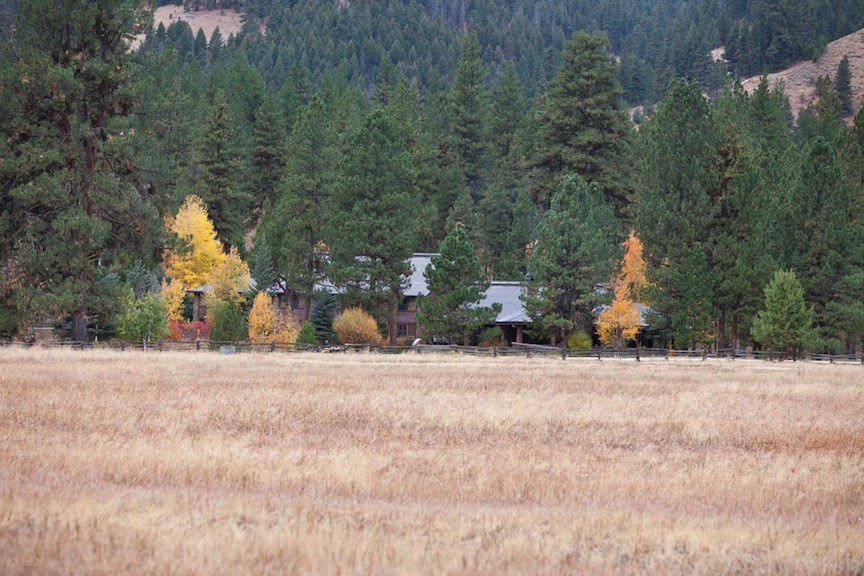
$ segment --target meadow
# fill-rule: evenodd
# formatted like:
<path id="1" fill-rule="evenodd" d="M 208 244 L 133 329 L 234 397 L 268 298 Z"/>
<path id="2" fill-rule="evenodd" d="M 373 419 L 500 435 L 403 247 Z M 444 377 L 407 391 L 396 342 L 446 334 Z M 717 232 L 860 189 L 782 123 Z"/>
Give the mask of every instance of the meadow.
<path id="1" fill-rule="evenodd" d="M 0 574 L 449 574 L 864 574 L 864 367 L 857 365 L 680 360 L 614 361 L 406 355 L 161 353 L 0 349 Z"/>

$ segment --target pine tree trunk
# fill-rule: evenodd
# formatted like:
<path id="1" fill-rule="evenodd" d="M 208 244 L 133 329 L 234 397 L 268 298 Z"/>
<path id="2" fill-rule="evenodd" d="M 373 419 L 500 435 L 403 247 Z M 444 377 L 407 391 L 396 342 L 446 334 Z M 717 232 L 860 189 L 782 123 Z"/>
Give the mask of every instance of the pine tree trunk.
<path id="1" fill-rule="evenodd" d="M 725 349 L 725 345 L 726 341 L 725 339 L 726 325 L 726 313 L 725 309 L 721 309 L 718 320 L 717 335 L 717 347 L 719 351 Z"/>
<path id="2" fill-rule="evenodd" d="M 86 310 L 82 307 L 72 311 L 71 336 L 73 342 L 80 342 L 84 343 L 88 342 L 87 325 L 87 317 Z"/>
<path id="3" fill-rule="evenodd" d="M 398 307 L 398 303 L 394 303 L 390 305 L 390 312 L 388 320 L 388 335 L 389 343 L 392 347 L 396 345 L 396 318 Z"/>
<path id="4" fill-rule="evenodd" d="M 306 296 L 303 301 L 304 305 L 303 322 L 310 320 L 312 300 L 310 296 Z"/>
<path id="5" fill-rule="evenodd" d="M 739 348 L 740 342 L 738 331 L 739 330 L 738 325 L 739 321 L 737 312 L 732 316 L 732 328 L 731 332 L 732 340 L 732 347 L 735 351 Z"/>

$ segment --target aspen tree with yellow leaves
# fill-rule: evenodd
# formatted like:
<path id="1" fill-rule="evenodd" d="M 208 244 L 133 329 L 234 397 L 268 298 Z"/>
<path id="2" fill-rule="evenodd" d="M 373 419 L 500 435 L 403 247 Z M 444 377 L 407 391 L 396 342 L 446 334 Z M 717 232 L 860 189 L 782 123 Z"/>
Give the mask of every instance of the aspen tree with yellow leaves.
<path id="1" fill-rule="evenodd" d="M 299 327 L 292 314 L 285 315 L 281 314 L 274 308 L 271 296 L 265 291 L 261 291 L 255 297 L 248 318 L 248 333 L 250 341 L 254 343 L 269 343 L 292 344 L 296 341 Z"/>
<path id="2" fill-rule="evenodd" d="M 213 272 L 226 258 L 222 244 L 217 237 L 213 224 L 209 217 L 206 205 L 200 197 L 191 194 L 185 200 L 172 223 L 170 223 L 170 228 L 185 245 L 180 249 L 167 251 L 165 258 L 166 273 L 174 282 L 178 282 L 185 287 L 193 287 L 207 284 Z"/>
<path id="3" fill-rule="evenodd" d="M 244 299 L 243 293 L 248 290 L 251 278 L 249 267 L 240 257 L 235 247 L 232 246 L 227 255 L 223 255 L 222 261 L 212 272 L 209 279 L 209 283 L 213 290 L 212 295 L 219 301 L 240 301 Z"/>

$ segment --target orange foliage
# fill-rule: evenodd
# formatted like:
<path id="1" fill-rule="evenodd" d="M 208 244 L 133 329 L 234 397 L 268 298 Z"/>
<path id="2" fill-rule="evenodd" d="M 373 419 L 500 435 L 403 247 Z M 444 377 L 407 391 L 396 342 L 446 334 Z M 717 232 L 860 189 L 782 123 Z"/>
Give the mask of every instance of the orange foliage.
<path id="1" fill-rule="evenodd" d="M 340 342 L 344 344 L 380 344 L 382 340 L 375 319 L 359 308 L 348 308 L 333 321 L 333 329 Z"/>
<path id="2" fill-rule="evenodd" d="M 621 269 L 616 282 L 615 293 L 619 294 L 619 283 L 622 291 L 626 289 L 628 298 L 636 302 L 645 303 L 642 291 L 647 285 L 646 271 L 647 267 L 643 255 L 643 244 L 632 230 L 627 240 L 623 243 L 624 253 L 621 263 Z"/>
<path id="3" fill-rule="evenodd" d="M 641 329 L 640 316 L 632 300 L 616 297 L 610 306 L 603 310 L 597 318 L 597 333 L 602 345 L 618 348 L 623 347 L 627 341 L 635 339 Z"/>
<path id="4" fill-rule="evenodd" d="M 624 249 L 620 271 L 614 282 L 614 296 L 612 304 L 601 312 L 597 319 L 597 333 L 602 345 L 619 348 L 625 345 L 627 341 L 635 339 L 641 329 L 640 318 L 635 302 L 644 302 L 642 291 L 647 284 L 646 271 L 646 264 L 643 257 L 643 243 L 632 231 L 627 240 L 623 243 Z"/>

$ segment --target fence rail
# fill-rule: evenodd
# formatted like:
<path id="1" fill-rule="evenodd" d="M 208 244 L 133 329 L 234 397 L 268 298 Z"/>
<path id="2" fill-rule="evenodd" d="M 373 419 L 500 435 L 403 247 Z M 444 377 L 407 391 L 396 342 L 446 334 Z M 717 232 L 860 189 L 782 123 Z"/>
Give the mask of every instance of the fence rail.
<path id="1" fill-rule="evenodd" d="M 109 349 L 123 351 L 132 350 L 154 352 L 220 352 L 224 354 L 294 352 L 341 353 L 416 354 L 456 354 L 483 357 L 513 356 L 538 357 L 551 357 L 565 359 L 629 360 L 686 358 L 705 360 L 709 359 L 824 362 L 831 363 L 859 363 L 864 365 L 864 353 L 838 354 L 810 353 L 794 358 L 785 353 L 774 351 L 729 349 L 683 350 L 663 348 L 605 348 L 597 347 L 580 350 L 570 350 L 560 347 L 517 343 L 504 347 L 489 347 L 450 345 L 383 346 L 362 344 L 324 345 L 209 341 L 205 340 L 183 341 L 162 341 L 145 344 L 112 340 L 106 343 L 78 342 L 69 341 L 57 342 L 27 343 L 0 340 L 0 347 L 26 347 L 85 349 Z"/>

